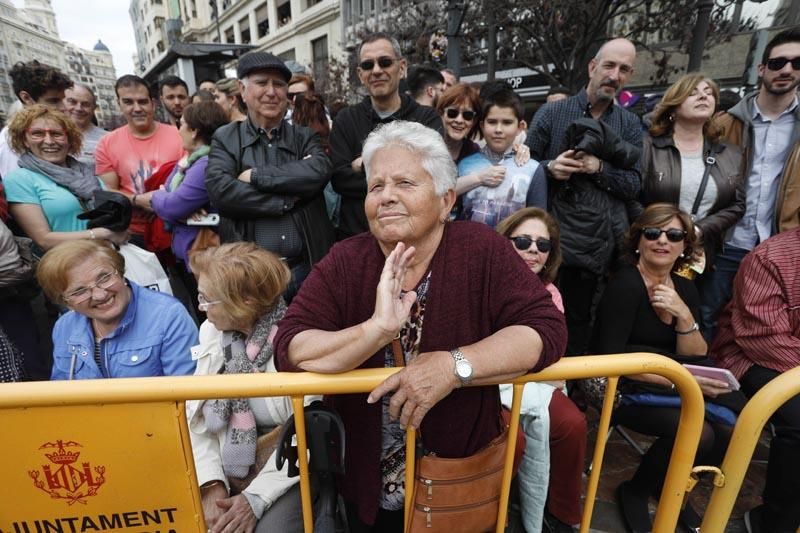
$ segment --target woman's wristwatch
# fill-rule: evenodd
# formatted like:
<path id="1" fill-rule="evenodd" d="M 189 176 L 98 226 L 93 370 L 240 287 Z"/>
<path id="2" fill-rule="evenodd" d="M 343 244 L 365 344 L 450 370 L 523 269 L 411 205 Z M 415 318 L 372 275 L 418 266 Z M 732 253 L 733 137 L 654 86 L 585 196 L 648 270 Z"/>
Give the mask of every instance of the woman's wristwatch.
<path id="1" fill-rule="evenodd" d="M 679 335 L 687 335 L 699 330 L 699 325 L 696 321 L 694 323 L 690 329 L 685 331 L 680 331 L 676 329 L 675 333 Z"/>

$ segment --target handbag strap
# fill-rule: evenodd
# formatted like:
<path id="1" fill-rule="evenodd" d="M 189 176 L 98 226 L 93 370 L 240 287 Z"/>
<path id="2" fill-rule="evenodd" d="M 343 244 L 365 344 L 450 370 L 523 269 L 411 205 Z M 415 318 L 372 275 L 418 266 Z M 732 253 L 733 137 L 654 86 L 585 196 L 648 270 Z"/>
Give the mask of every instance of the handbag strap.
<path id="1" fill-rule="evenodd" d="M 392 340 L 392 347 L 394 363 L 395 367 L 401 367 L 405 366 L 405 362 L 400 341 L 399 335 Z"/>
<path id="2" fill-rule="evenodd" d="M 710 149 L 706 152 L 706 156 L 704 164 L 704 173 L 696 196 L 692 207 L 691 214 L 692 220 L 694 220 L 698 211 L 708 183 L 711 169 L 716 163 L 716 159 L 712 153 L 712 149 Z"/>

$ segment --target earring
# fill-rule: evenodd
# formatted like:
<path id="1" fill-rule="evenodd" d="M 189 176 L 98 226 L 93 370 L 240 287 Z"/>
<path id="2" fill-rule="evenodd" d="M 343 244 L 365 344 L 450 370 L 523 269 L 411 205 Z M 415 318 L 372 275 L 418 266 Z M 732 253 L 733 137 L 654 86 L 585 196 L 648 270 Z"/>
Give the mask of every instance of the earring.
<path id="1" fill-rule="evenodd" d="M 638 248 L 635 250 L 635 254 L 637 255 L 640 255 L 640 252 Z"/>
<path id="2" fill-rule="evenodd" d="M 682 252 L 679 257 L 681 258 L 685 258 L 686 256 L 686 254 Z"/>
<path id="3" fill-rule="evenodd" d="M 675 117 L 674 114 L 670 114 L 668 118 L 670 122 L 674 122 Z"/>

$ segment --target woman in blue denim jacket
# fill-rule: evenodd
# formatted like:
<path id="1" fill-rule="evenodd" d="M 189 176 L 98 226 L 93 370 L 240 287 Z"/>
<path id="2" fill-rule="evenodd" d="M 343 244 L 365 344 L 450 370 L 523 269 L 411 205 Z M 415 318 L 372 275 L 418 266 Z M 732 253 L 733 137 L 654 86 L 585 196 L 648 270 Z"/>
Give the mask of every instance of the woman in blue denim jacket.
<path id="1" fill-rule="evenodd" d="M 54 301 L 66 305 L 71 310 L 59 318 L 53 330 L 53 380 L 159 376 L 166 375 L 192 375 L 196 367 L 189 349 L 199 341 L 197 327 L 181 303 L 171 296 L 141 287 L 124 278 L 124 258 L 106 241 L 78 240 L 61 244 L 46 253 L 38 268 L 37 277 L 45 293 Z"/>

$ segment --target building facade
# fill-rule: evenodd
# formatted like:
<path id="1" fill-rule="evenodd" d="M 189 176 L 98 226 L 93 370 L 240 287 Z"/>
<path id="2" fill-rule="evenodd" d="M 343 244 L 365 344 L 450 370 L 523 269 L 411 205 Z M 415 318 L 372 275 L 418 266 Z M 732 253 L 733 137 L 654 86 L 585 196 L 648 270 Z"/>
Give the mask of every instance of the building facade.
<path id="1" fill-rule="evenodd" d="M 98 98 L 97 118 L 101 126 L 108 123 L 117 112 L 114 91 L 116 76 L 112 58 L 108 48 L 99 41 L 93 50 L 85 50 L 73 44 L 62 41 L 58 33 L 55 14 L 49 0 L 25 0 L 25 8 L 17 9 L 10 0 L 0 0 L 0 111 L 5 117 L 9 109 L 18 99 L 14 93 L 9 73 L 14 64 L 34 60 L 60 69 L 74 81 L 85 84 L 93 89 Z"/>
<path id="2" fill-rule="evenodd" d="M 55 22 L 55 15 L 48 0 L 26 0 L 24 9 L 17 9 L 10 0 L 0 0 L 0 111 L 7 112 L 9 108 L 17 99 L 14 93 L 9 73 L 15 63 L 35 59 L 58 68 L 66 72 L 66 64 L 64 58 L 64 44 L 58 34 Z"/>
<path id="3" fill-rule="evenodd" d="M 166 4 L 169 0 L 131 0 L 129 7 L 129 14 L 134 32 L 137 53 L 134 59 L 136 74 L 142 75 L 167 49 L 169 45 L 166 29 L 166 21 L 168 17 L 168 8 Z"/>
<path id="4" fill-rule="evenodd" d="M 163 43 L 163 51 L 169 48 L 166 28 L 172 24 L 177 11 L 180 40 L 187 43 L 211 43 L 248 45 L 271 52 L 285 60 L 292 60 L 313 70 L 317 76 L 324 75 L 331 58 L 339 58 L 341 54 L 340 0 L 211 0 L 132 0 L 130 12 L 139 51 L 137 68 L 146 73 L 159 59 L 159 43 Z M 234 68 L 233 62 L 227 67 Z"/>

